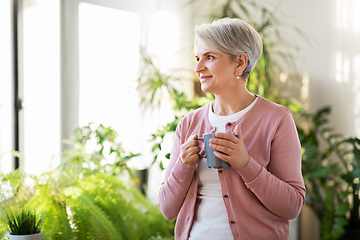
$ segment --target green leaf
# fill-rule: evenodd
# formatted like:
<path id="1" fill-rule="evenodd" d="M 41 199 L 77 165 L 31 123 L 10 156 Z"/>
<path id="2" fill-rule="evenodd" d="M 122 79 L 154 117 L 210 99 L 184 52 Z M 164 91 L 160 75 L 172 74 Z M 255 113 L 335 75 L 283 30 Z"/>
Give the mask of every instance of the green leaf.
<path id="1" fill-rule="evenodd" d="M 156 143 L 152 148 L 152 152 L 155 152 L 157 149 L 161 150 L 161 144 L 160 143 Z"/>
<path id="2" fill-rule="evenodd" d="M 338 205 L 338 207 L 335 213 L 337 215 L 345 215 L 349 210 L 350 205 L 349 204 L 348 202 L 340 202 Z"/>
<path id="3" fill-rule="evenodd" d="M 329 169 L 324 167 L 325 168 L 321 168 L 312 172 L 310 176 L 312 177 L 310 178 L 319 178 L 325 176 L 329 173 Z"/>
<path id="4" fill-rule="evenodd" d="M 352 184 L 354 179 L 352 173 L 345 173 L 347 174 L 343 174 L 342 173 L 341 178 L 344 179 L 347 183 Z"/>
<path id="5" fill-rule="evenodd" d="M 164 170 L 165 169 L 163 165 L 163 162 L 161 160 L 159 165 L 161 170 Z"/>
<path id="6" fill-rule="evenodd" d="M 158 156 L 157 153 L 154 157 L 154 158 L 151 164 L 152 166 L 157 160 Z"/>
<path id="7" fill-rule="evenodd" d="M 5 213 L 7 223 L 9 227 L 9 230 L 10 234 L 15 235 L 23 235 L 39 233 L 41 230 L 43 220 L 45 215 L 44 214 L 39 215 L 33 210 L 26 206 L 23 206 L 19 208 L 12 206 L 10 206 L 6 208 Z"/>

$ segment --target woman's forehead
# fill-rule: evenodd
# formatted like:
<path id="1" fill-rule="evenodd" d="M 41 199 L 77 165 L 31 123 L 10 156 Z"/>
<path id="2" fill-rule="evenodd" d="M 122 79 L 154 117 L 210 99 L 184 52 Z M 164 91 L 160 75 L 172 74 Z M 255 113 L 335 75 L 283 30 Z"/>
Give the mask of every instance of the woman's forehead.
<path id="1" fill-rule="evenodd" d="M 222 54 L 215 50 L 215 49 L 203 44 L 198 42 L 198 43 L 195 44 L 195 55 L 197 56 L 206 55 L 210 53 L 219 55 L 223 55 Z"/>

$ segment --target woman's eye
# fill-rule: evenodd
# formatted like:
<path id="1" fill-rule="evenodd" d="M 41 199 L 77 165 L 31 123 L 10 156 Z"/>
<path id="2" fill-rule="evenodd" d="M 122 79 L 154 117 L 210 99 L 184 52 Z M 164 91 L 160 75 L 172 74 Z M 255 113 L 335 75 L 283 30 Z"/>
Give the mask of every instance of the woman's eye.
<path id="1" fill-rule="evenodd" d="M 211 60 L 215 59 L 215 57 L 210 55 L 207 55 L 206 58 L 207 60 Z M 195 58 L 197 62 L 201 61 L 199 60 L 201 59 L 197 57 Z"/>

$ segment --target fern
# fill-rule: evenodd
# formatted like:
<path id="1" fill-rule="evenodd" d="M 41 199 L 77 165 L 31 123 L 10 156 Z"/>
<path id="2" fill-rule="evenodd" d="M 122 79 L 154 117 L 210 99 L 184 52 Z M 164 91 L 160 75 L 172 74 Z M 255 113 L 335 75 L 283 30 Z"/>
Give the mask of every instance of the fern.
<path id="1" fill-rule="evenodd" d="M 70 179 L 66 173 L 64 178 L 57 172 L 45 174 L 36 179 L 36 183 L 34 188 L 33 194 L 27 196 L 26 206 L 41 212 L 46 212 L 46 218 L 44 218 L 42 230 L 44 234 L 44 238 L 53 240 L 86 239 L 96 240 L 107 239 L 127 240 L 148 239 L 155 237 L 173 238 L 174 221 L 167 221 L 160 212 L 157 206 L 151 203 L 139 190 L 132 186 L 125 184 L 115 176 L 97 172 L 77 179 L 73 175 Z M 0 227 L 0 232 L 3 236 L 7 230 L 3 223 Z M 16 196 L 25 196 L 21 193 L 26 188 L 21 188 Z"/>
<path id="2" fill-rule="evenodd" d="M 132 216 L 138 214 L 124 197 L 124 191 L 120 191 L 126 187 L 114 177 L 109 177 L 103 178 L 100 182 L 97 182 L 97 178 L 93 175 L 81 182 L 82 187 L 86 190 L 87 193 L 92 195 L 96 203 L 112 221 L 117 229 L 122 232 L 119 234 L 125 239 L 136 239 L 136 232 L 133 226 L 132 220 Z"/>
<path id="3" fill-rule="evenodd" d="M 147 239 L 153 236 L 159 235 L 166 236 L 172 236 L 173 230 L 173 222 L 166 221 L 160 212 L 157 206 L 152 204 L 141 194 L 139 190 L 129 185 L 125 185 L 115 177 L 102 175 L 101 177 L 96 174 L 83 179 L 79 184 L 88 193 L 93 195 L 95 200 L 98 205 L 104 212 L 121 231 L 121 236 L 125 239 Z"/>
<path id="4" fill-rule="evenodd" d="M 86 224 L 84 231 L 82 229 L 78 229 L 78 232 L 90 232 L 92 236 L 91 240 L 92 239 L 120 239 L 117 237 L 119 234 L 111 221 L 107 217 L 99 206 L 97 206 L 95 202 L 93 197 L 80 189 L 75 187 L 70 187 L 65 190 L 65 195 L 71 195 L 71 199 L 68 199 L 69 203 L 72 202 L 72 206 L 71 210 L 74 215 L 74 223 L 77 228 L 79 228 L 79 223 L 86 219 L 87 226 Z"/>
<path id="5" fill-rule="evenodd" d="M 73 235 L 69 220 L 66 211 L 66 207 L 62 193 L 60 189 L 54 189 L 51 183 L 49 183 L 42 185 L 38 185 L 35 190 L 36 190 L 36 194 L 32 198 L 28 200 L 28 205 L 34 207 L 32 208 L 38 209 L 47 213 L 48 218 L 47 216 L 44 220 L 43 228 L 44 238 L 49 239 L 72 239 Z"/>
<path id="6" fill-rule="evenodd" d="M 162 215 L 157 206 L 152 203 L 134 187 L 124 183 L 117 177 L 124 169 L 131 171 L 125 164 L 127 160 L 137 155 L 131 153 L 126 155 L 119 142 L 115 141 L 117 135 L 114 130 L 101 126 L 97 128 L 95 134 L 98 138 L 98 144 L 103 146 L 104 141 L 112 142 L 111 151 L 116 151 L 118 158 L 117 165 L 105 172 L 102 165 L 94 170 L 87 167 L 83 167 L 83 163 L 96 162 L 105 156 L 102 152 L 94 153 L 90 159 L 84 159 L 90 157 L 84 153 L 82 144 L 86 144 L 90 136 L 89 126 L 79 130 L 75 150 L 64 154 L 63 163 L 54 171 L 46 173 L 38 177 L 33 177 L 35 184 L 30 188 L 24 188 L 23 183 L 24 177 L 16 171 L 6 175 L 0 175 L 2 201 L 11 201 L 16 204 L 25 203 L 27 207 L 42 212 L 46 212 L 42 228 L 45 239 L 54 240 L 77 240 L 96 239 L 139 240 L 155 238 L 173 238 L 174 226 L 174 221 L 167 221 Z M 7 230 L 6 224 L 0 224 L 0 237 L 4 236 Z"/>

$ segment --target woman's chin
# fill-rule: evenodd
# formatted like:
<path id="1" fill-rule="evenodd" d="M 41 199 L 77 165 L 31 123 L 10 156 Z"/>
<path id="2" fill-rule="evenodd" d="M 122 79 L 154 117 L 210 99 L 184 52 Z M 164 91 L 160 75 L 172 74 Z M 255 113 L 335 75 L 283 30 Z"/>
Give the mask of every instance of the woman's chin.
<path id="1" fill-rule="evenodd" d="M 201 90 L 205 93 L 212 93 L 213 95 L 213 93 L 210 88 L 202 87 L 201 86 Z"/>
<path id="2" fill-rule="evenodd" d="M 207 90 L 202 88 L 202 92 L 207 93 L 209 93 L 209 91 L 207 91 Z"/>
<path id="3" fill-rule="evenodd" d="M 207 86 L 206 85 L 206 84 L 202 84 L 201 86 L 201 90 L 205 93 L 211 93 L 209 92 L 210 90 L 211 89 Z"/>

